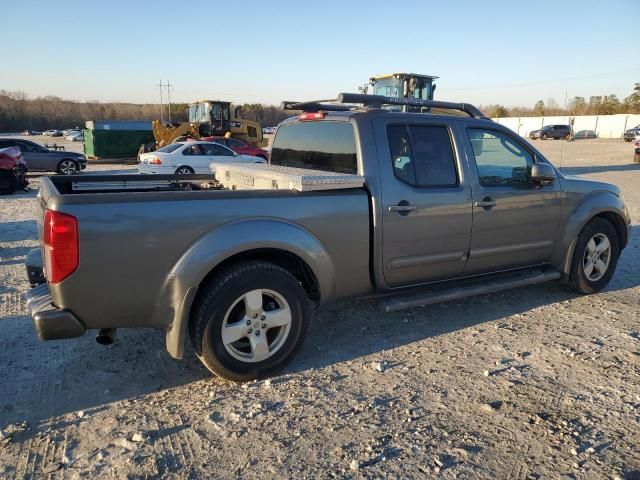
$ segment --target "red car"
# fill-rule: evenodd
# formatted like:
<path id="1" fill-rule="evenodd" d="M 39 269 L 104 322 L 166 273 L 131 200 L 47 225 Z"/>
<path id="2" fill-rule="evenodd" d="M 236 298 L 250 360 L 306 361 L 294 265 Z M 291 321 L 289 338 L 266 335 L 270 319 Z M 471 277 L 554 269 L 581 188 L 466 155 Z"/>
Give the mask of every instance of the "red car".
<path id="1" fill-rule="evenodd" d="M 217 136 L 203 137 L 199 140 L 216 142 L 225 146 L 239 154 L 249 155 L 263 158 L 267 161 L 269 161 L 269 152 L 261 148 L 255 147 L 251 145 L 247 142 L 241 139 L 235 138 L 228 138 Z"/>

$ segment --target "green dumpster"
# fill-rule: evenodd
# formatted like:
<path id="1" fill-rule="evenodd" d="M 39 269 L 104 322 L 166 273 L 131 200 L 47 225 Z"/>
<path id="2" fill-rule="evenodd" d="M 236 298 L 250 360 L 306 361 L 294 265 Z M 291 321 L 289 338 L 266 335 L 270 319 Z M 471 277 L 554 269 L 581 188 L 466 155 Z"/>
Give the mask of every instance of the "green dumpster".
<path id="1" fill-rule="evenodd" d="M 147 144 L 155 140 L 151 130 L 123 130 L 101 129 L 84 129 L 84 152 L 87 158 L 91 159 L 126 158 L 135 158 L 142 144 Z"/>

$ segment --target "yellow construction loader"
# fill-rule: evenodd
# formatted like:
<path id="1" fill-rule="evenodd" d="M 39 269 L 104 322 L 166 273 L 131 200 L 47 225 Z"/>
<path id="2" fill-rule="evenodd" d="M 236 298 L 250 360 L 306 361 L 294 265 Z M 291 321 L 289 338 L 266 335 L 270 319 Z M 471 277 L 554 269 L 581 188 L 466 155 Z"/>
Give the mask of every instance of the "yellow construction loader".
<path id="1" fill-rule="evenodd" d="M 188 121 L 177 125 L 165 124 L 157 119 L 152 122 L 153 134 L 156 142 L 155 148 L 160 148 L 182 137 L 198 139 L 207 137 L 230 136 L 242 139 L 254 146 L 259 147 L 267 146 L 267 141 L 263 137 L 261 123 L 241 118 L 241 108 L 237 107 L 232 110 L 230 102 L 214 100 L 202 100 L 189 105 L 188 114 Z"/>

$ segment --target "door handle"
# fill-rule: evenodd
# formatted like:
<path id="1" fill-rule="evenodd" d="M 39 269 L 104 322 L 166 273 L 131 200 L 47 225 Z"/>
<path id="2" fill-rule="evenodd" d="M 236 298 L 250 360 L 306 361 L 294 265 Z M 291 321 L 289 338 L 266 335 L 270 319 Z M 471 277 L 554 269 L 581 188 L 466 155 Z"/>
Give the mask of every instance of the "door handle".
<path id="1" fill-rule="evenodd" d="M 412 211 L 416 209 L 416 206 L 401 202 L 400 204 L 396 205 L 392 205 L 388 207 L 389 211 L 392 212 L 396 212 L 403 213 Z"/>
<path id="2" fill-rule="evenodd" d="M 489 210 L 493 207 L 496 206 L 496 202 L 492 198 L 487 196 L 482 201 L 478 201 L 474 202 L 474 206 L 484 208 L 485 210 Z"/>

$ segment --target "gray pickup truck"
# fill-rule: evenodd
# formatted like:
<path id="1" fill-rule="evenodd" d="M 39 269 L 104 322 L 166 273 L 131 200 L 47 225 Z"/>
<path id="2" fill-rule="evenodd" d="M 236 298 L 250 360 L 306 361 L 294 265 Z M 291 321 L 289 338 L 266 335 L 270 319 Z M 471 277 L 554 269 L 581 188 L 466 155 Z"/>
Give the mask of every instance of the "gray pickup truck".
<path id="1" fill-rule="evenodd" d="M 339 298 L 379 296 L 383 312 L 558 279 L 577 292 L 594 293 L 605 287 L 613 275 L 620 252 L 628 244 L 630 219 L 616 186 L 561 174 L 539 151 L 511 131 L 488 119 L 472 105 L 342 93 L 334 103 L 285 103 L 286 108 L 305 112 L 280 124 L 272 145 L 271 164 L 353 174 L 364 177 L 363 188 L 302 192 L 291 190 L 192 190 L 158 187 L 158 181 L 174 185 L 186 177 L 92 176 L 61 176 L 44 178 L 40 188 L 38 222 L 42 247 L 28 256 L 27 267 L 33 287 L 26 296 L 37 334 L 43 340 L 77 337 L 89 329 L 101 329 L 97 340 L 108 343 L 118 327 L 152 327 L 166 331 L 166 348 L 172 357 L 182 359 L 185 339 L 189 336 L 196 354 L 213 373 L 238 382 L 269 375 L 289 361 L 302 341 L 313 309 Z M 407 102 L 425 113 L 399 112 Z"/>

